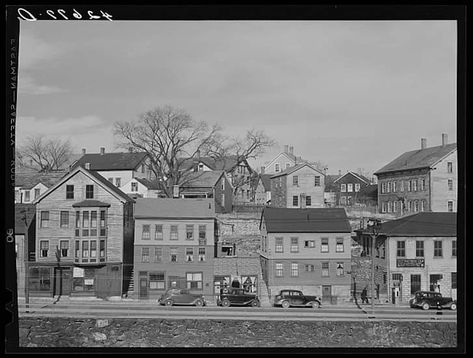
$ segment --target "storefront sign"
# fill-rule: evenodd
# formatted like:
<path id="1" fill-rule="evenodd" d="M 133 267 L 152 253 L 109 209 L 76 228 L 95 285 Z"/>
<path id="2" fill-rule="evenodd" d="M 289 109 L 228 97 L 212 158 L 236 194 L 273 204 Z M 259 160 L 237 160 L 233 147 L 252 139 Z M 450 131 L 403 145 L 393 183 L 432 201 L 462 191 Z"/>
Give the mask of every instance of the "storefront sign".
<path id="1" fill-rule="evenodd" d="M 73 270 L 73 277 L 84 277 L 84 269 L 79 267 L 74 267 Z"/>
<path id="2" fill-rule="evenodd" d="M 425 267 L 425 260 L 422 258 L 418 258 L 420 259 L 397 259 L 397 267 Z"/>
<path id="3" fill-rule="evenodd" d="M 94 283 L 94 279 L 84 279 L 84 284 L 87 285 L 93 285 Z"/>

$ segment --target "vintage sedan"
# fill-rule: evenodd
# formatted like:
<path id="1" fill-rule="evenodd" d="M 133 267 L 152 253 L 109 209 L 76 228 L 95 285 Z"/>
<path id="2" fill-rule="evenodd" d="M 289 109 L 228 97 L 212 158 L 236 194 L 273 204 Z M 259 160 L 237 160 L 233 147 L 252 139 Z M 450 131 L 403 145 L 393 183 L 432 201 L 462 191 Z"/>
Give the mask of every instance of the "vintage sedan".
<path id="1" fill-rule="evenodd" d="M 446 308 L 453 310 L 456 310 L 457 305 L 455 300 L 450 297 L 442 297 L 441 293 L 429 291 L 418 291 L 414 293 L 414 297 L 409 300 L 410 308 L 416 308 L 421 307 L 422 309 L 427 310 L 431 308 L 435 308 L 439 309 Z"/>
<path id="2" fill-rule="evenodd" d="M 247 292 L 243 288 L 239 288 L 227 287 L 229 288 L 224 288 L 220 290 L 220 294 L 217 300 L 217 304 L 224 307 L 228 307 L 232 305 L 239 306 L 249 306 L 256 307 L 260 306 L 260 302 L 256 294 Z"/>
<path id="3" fill-rule="evenodd" d="M 288 290 L 281 290 L 275 298 L 274 302 L 274 306 L 280 306 L 284 308 L 293 307 L 306 307 L 319 308 L 321 305 L 321 298 L 317 296 L 304 295 L 301 291 L 297 290 L 292 290 L 286 289 Z"/>
<path id="4" fill-rule="evenodd" d="M 162 305 L 170 306 L 177 305 L 192 305 L 200 307 L 206 305 L 207 303 L 204 298 L 203 294 L 196 294 L 190 293 L 190 291 L 186 289 L 170 289 L 164 293 L 157 301 Z"/>

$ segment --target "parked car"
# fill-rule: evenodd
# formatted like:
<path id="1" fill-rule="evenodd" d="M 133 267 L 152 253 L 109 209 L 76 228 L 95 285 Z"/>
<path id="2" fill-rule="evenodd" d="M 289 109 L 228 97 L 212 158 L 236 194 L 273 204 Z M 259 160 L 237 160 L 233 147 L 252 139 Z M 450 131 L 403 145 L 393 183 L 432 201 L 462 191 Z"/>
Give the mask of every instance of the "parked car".
<path id="1" fill-rule="evenodd" d="M 418 291 L 414 293 L 414 297 L 409 300 L 410 308 L 416 308 L 420 307 L 425 310 L 432 308 L 442 309 L 443 308 L 448 308 L 452 310 L 456 310 L 457 305 L 455 300 L 450 297 L 442 297 L 441 293 L 429 291 Z"/>
<path id="2" fill-rule="evenodd" d="M 293 307 L 306 307 L 319 308 L 321 305 L 321 298 L 317 296 L 313 296 L 305 295 L 301 291 L 297 290 L 281 290 L 275 298 L 274 302 L 274 306 L 280 306 L 284 308 Z"/>
<path id="3" fill-rule="evenodd" d="M 239 306 L 251 306 L 256 307 L 260 306 L 260 302 L 256 294 L 247 292 L 243 288 L 239 288 L 227 287 L 229 288 L 224 288 L 220 290 L 220 294 L 217 300 L 217 305 L 220 305 L 224 307 L 228 307 L 232 305 Z"/>
<path id="4" fill-rule="evenodd" d="M 162 305 L 170 306 L 175 305 L 186 305 L 205 306 L 207 303 L 204 298 L 203 294 L 196 294 L 190 293 L 190 291 L 186 289 L 168 289 L 157 301 Z"/>

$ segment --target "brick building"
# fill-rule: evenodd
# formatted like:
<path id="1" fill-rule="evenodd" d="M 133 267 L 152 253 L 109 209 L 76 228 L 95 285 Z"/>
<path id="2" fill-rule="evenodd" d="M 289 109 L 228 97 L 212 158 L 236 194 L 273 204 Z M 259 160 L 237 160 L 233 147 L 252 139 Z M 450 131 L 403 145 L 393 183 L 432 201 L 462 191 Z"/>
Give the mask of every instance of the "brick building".
<path id="1" fill-rule="evenodd" d="M 260 221 L 261 239 L 261 248 L 260 253 L 263 277 L 272 298 L 278 294 L 279 290 L 286 288 L 300 289 L 306 294 L 313 294 L 322 296 L 323 301 L 333 302 L 333 297 L 340 299 L 349 299 L 351 279 L 349 272 L 351 261 L 351 228 L 344 209 L 335 208 L 293 209 L 265 207 Z"/>
<path id="2" fill-rule="evenodd" d="M 306 163 L 302 163 L 291 167 L 271 177 L 271 207 L 286 208 L 324 207 L 325 203 L 324 198 L 325 174 Z"/>
<path id="3" fill-rule="evenodd" d="M 456 212 L 457 204 L 457 143 L 447 144 L 447 135 L 442 133 L 442 145 L 433 147 L 426 147 L 426 139 L 422 138 L 420 149 L 407 152 L 401 155 L 374 173 L 378 178 L 378 205 L 381 213 L 391 213 L 397 216 L 415 213 L 421 211 Z"/>
<path id="4" fill-rule="evenodd" d="M 47 295 L 95 296 L 99 297 L 120 296 L 127 291 L 128 276 L 132 268 L 133 230 L 133 200 L 97 173 L 79 166 L 74 169 L 35 201 L 36 213 L 35 263 L 29 263 L 29 286 L 31 295 Z"/>
<path id="5" fill-rule="evenodd" d="M 134 279 L 134 295 L 141 299 L 154 299 L 158 297 L 170 288 L 187 288 L 192 292 L 204 294 L 207 299 L 213 299 L 213 268 L 217 230 L 216 230 L 215 207 L 213 199 L 168 199 L 141 198 L 136 200 L 135 211 Z"/>
<path id="6" fill-rule="evenodd" d="M 333 183 L 336 188 L 336 199 L 337 205 L 344 206 L 351 206 L 355 204 L 360 204 L 360 191 L 364 188 L 370 184 L 370 180 L 362 175 L 352 172 L 348 172 L 335 179 Z"/>

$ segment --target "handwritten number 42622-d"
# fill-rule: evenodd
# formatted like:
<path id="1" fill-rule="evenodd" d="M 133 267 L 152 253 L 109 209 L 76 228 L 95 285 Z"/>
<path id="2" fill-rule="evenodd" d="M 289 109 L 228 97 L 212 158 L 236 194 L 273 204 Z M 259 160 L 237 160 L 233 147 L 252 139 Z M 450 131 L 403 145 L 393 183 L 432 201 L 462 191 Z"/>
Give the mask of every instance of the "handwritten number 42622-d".
<path id="1" fill-rule="evenodd" d="M 64 20 L 74 19 L 97 20 L 95 19 L 105 18 L 109 20 L 109 21 L 113 21 L 111 15 L 104 11 L 100 10 L 100 15 L 94 14 L 92 10 L 87 11 L 87 15 L 83 15 L 74 8 L 71 16 L 66 15 L 66 11 L 62 9 L 59 9 L 55 11 L 49 9 L 45 11 L 49 17 L 55 20 L 58 19 L 66 19 Z M 19 19 L 29 21 L 35 21 L 38 19 L 32 14 L 27 10 L 23 8 L 19 8 L 18 11 Z"/>

